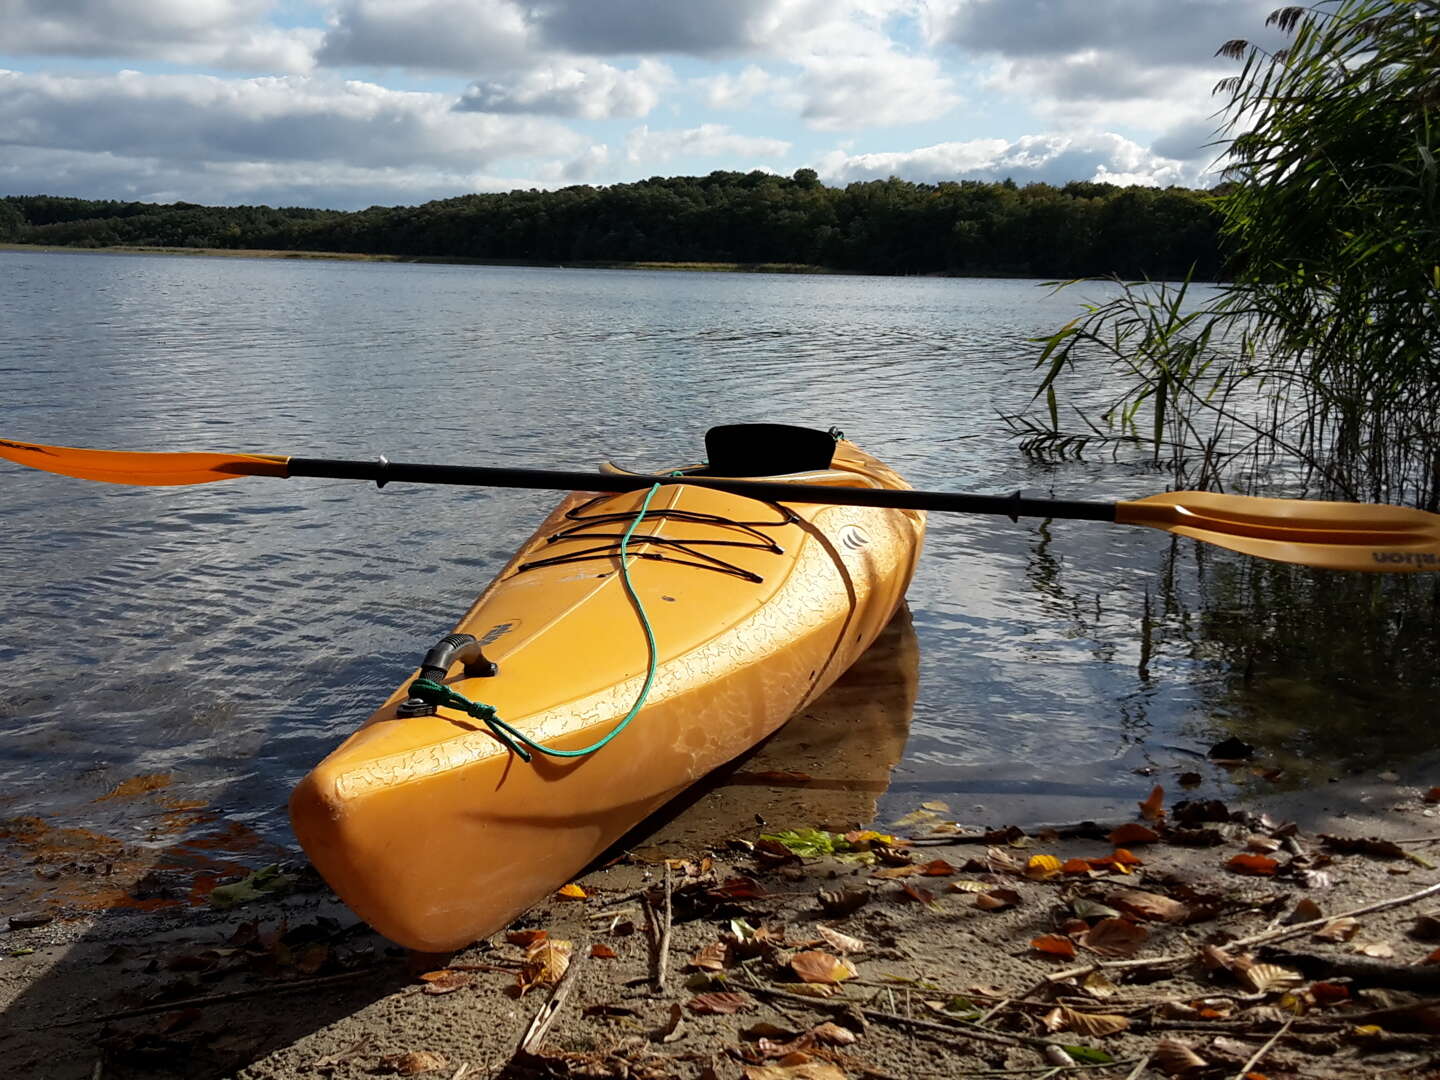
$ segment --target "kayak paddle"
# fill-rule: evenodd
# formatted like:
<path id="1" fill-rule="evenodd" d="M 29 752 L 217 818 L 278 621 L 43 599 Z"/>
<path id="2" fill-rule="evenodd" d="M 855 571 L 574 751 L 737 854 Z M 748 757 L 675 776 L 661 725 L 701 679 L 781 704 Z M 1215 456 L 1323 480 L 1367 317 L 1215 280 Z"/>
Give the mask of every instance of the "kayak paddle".
<path id="1" fill-rule="evenodd" d="M 393 482 L 605 492 L 624 492 L 677 483 L 713 488 L 769 502 L 824 503 L 932 511 L 1101 521 L 1147 526 L 1268 559 L 1328 569 L 1370 571 L 1440 571 L 1440 515 L 1411 508 L 1386 505 L 1281 499 L 1186 491 L 1164 493 L 1122 502 L 1075 501 L 909 490 L 832 487 L 689 475 L 677 476 L 477 467 L 292 457 L 279 455 L 188 452 L 124 452 L 74 448 L 0 440 L 0 456 L 33 468 L 90 480 L 141 486 L 191 485 L 248 476 L 333 478 L 371 481 L 380 486 Z"/>

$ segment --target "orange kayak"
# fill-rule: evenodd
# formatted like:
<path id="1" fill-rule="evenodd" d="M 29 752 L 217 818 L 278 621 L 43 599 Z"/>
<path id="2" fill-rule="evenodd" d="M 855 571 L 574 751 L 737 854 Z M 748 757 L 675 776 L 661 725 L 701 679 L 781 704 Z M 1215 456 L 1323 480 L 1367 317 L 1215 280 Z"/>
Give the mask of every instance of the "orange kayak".
<path id="1" fill-rule="evenodd" d="M 649 504 L 628 543 L 629 594 L 620 571 L 620 536 L 634 523 L 648 492 L 567 496 L 459 621 L 454 633 L 428 655 L 420 673 L 473 701 L 487 703 L 511 729 L 558 751 L 588 747 L 612 732 L 636 704 L 653 668 L 645 622 L 654 634 L 653 682 L 633 720 L 605 746 L 580 758 L 523 755 L 474 716 L 448 704 L 427 704 L 411 696 L 411 676 L 357 731 L 301 781 L 290 800 L 293 829 L 312 862 L 350 908 L 382 933 L 408 948 L 435 952 L 455 949 L 494 932 L 578 873 L 640 820 L 692 783 L 756 745 L 822 692 L 870 646 L 903 600 L 923 539 L 925 516 L 921 511 L 814 504 L 778 505 L 684 483 L 683 473 L 649 493 Z M 823 486 L 909 487 L 894 471 L 850 443 L 836 440 L 828 465 L 764 478 Z M 706 475 L 719 475 L 714 451 Z"/>

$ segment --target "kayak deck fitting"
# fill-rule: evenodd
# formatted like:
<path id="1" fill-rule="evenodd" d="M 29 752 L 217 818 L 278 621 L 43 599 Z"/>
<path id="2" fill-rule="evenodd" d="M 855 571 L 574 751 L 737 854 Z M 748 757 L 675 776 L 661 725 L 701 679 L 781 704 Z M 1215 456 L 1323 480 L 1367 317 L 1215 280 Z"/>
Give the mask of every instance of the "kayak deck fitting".
<path id="1" fill-rule="evenodd" d="M 759 743 L 831 684 L 875 640 L 903 599 L 924 536 L 924 511 L 818 504 L 779 505 L 686 483 L 684 471 L 648 491 L 567 496 L 454 627 L 475 642 L 456 645 L 419 674 L 471 702 L 482 702 L 529 741 L 566 753 L 604 740 L 640 701 L 638 716 L 607 745 L 581 757 L 518 756 L 513 745 L 442 695 L 416 701 L 410 678 L 347 740 L 300 783 L 291 800 L 291 819 L 302 846 L 330 885 L 363 919 L 400 944 L 430 952 L 456 948 L 494 932 L 572 877 L 639 821 L 687 786 Z M 824 464 L 774 478 L 807 485 L 908 488 L 895 472 L 848 442 L 823 435 Z M 706 475 L 755 475 L 754 465 L 712 447 Z M 627 574 L 620 572 L 620 547 L 628 529 Z"/>

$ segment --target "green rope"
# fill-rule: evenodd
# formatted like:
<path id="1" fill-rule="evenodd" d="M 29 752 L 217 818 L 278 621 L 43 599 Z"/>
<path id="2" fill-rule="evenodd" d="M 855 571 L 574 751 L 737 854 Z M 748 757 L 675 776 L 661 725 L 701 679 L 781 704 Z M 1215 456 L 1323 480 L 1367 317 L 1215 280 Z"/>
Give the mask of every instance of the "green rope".
<path id="1" fill-rule="evenodd" d="M 645 516 L 661 485 L 657 483 L 646 494 L 638 512 L 621 538 L 619 550 L 621 579 L 627 594 L 636 610 L 646 637 L 649 657 L 646 677 L 634 703 L 624 718 L 602 738 L 589 746 L 574 750 L 556 749 L 535 741 L 499 717 L 496 709 L 489 704 L 472 701 L 449 687 L 429 679 L 416 679 L 409 688 L 410 694 L 432 705 L 458 709 L 483 722 L 499 741 L 527 763 L 533 758 L 526 747 L 550 756 L 569 758 L 582 757 L 598 751 L 620 734 L 642 709 L 652 689 L 658 666 L 658 649 L 653 630 L 642 602 L 631 580 L 628 565 L 628 545 L 633 534 Z"/>

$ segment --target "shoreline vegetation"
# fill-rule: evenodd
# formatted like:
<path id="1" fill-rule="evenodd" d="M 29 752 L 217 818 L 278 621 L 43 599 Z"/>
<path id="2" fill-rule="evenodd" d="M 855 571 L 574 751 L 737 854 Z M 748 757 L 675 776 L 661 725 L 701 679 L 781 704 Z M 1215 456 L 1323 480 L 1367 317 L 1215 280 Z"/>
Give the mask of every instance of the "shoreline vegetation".
<path id="1" fill-rule="evenodd" d="M 1223 272 L 1214 192 L 1082 182 L 1063 184 L 963 181 L 929 184 L 893 179 L 827 187 L 808 169 L 787 177 L 757 172 L 652 178 L 634 183 L 467 195 L 411 206 L 374 206 L 358 211 L 93 200 L 39 194 L 0 196 L 0 242 L 51 248 L 248 254 L 254 257 L 339 257 L 525 266 L 1066 279 L 1101 277 L 1216 280 Z"/>
<path id="2" fill-rule="evenodd" d="M 0 243 L 0 252 L 20 252 L 113 255 L 166 255 L 266 259 L 311 260 L 413 264 L 599 270 L 627 270 L 804 275 L 869 276 L 863 271 L 848 271 L 812 264 L 764 262 L 754 263 L 715 261 L 633 261 L 611 260 L 559 263 L 541 260 L 493 259 L 458 256 L 397 255 L 381 253 L 315 251 L 304 250 L 122 245 L 102 247 L 81 247 L 54 244 Z M 908 276 L 971 278 L 1022 279 L 1033 276 L 1019 273 L 942 271 Z"/>

